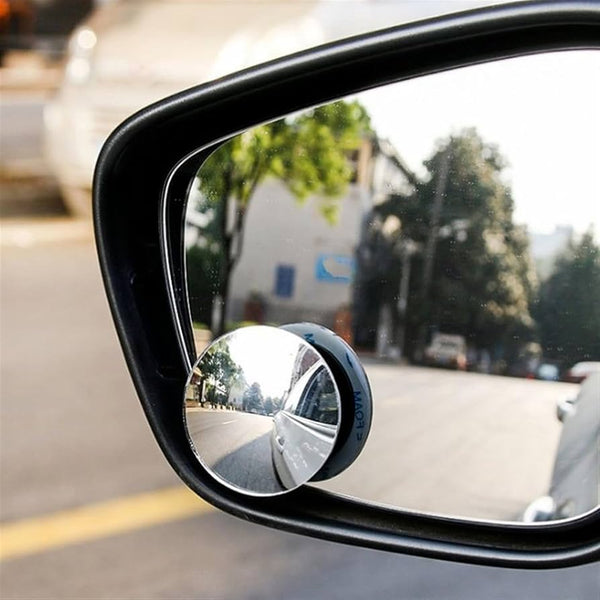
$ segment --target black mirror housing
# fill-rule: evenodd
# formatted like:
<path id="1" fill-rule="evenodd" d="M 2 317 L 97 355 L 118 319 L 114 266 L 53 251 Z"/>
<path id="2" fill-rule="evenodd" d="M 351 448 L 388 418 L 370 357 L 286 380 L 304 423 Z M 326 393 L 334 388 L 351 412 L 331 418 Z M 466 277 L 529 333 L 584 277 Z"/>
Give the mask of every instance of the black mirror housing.
<path id="1" fill-rule="evenodd" d="M 600 6 L 595 2 L 570 2 L 564 1 L 507 5 L 419 22 L 341 41 L 274 61 L 172 96 L 133 115 L 112 134 L 100 154 L 94 181 L 94 221 L 100 263 L 115 324 L 137 392 L 158 443 L 174 470 L 192 490 L 219 508 L 250 521 L 321 538 L 378 549 L 481 564 L 533 568 L 554 568 L 593 561 L 600 557 L 600 509 L 570 521 L 532 525 L 505 525 L 430 516 L 368 504 L 305 486 L 277 498 L 255 498 L 242 495 L 214 480 L 195 458 L 187 440 L 181 410 L 181 399 L 194 355 L 186 310 L 183 262 L 183 219 L 187 186 L 199 163 L 222 141 L 254 125 L 312 106 L 380 85 L 468 65 L 522 55 L 569 49 L 598 49 L 600 45 Z"/>

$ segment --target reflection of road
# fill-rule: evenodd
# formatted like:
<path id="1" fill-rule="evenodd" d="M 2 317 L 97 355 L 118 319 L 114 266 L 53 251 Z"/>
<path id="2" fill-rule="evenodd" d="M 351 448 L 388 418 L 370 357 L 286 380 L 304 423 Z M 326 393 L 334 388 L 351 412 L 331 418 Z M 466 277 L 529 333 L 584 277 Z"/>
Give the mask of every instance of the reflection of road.
<path id="1" fill-rule="evenodd" d="M 190 434 L 205 463 L 226 480 L 246 489 L 259 490 L 263 492 L 278 492 L 283 490 L 276 477 L 272 462 L 270 438 L 273 422 L 271 417 L 233 411 L 192 409 L 187 411 L 186 417 Z"/>
<path id="2" fill-rule="evenodd" d="M 548 491 L 561 427 L 556 417 L 556 403 L 558 399 L 575 395 L 578 385 L 538 381 L 425 368 L 372 364 L 366 366 L 375 398 L 374 418 L 370 437 L 361 456 L 346 472 L 321 486 L 359 497 L 407 508 L 469 517 L 506 520 L 518 518 L 529 502 Z"/>

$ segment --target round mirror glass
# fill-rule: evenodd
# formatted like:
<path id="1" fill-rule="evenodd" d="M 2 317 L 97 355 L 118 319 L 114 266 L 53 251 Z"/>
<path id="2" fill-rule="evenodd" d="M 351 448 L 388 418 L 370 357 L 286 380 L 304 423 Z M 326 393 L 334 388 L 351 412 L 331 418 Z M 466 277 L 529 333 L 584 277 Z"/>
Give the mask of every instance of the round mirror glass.
<path id="1" fill-rule="evenodd" d="M 259 496 L 276 495 L 293 489 L 309 481 L 322 467 L 333 450 L 338 431 L 340 415 L 340 396 L 331 371 L 319 353 L 300 337 L 280 329 L 264 326 L 254 326 L 236 330 L 219 338 L 206 349 L 195 364 L 186 384 L 185 423 L 190 442 L 198 459 L 207 470 L 221 482 L 237 491 Z"/>

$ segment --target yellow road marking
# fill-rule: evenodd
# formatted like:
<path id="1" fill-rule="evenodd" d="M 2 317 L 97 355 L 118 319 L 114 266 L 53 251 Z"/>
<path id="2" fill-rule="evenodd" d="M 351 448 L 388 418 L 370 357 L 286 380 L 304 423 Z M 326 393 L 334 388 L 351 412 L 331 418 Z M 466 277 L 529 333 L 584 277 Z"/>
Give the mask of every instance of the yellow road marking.
<path id="1" fill-rule="evenodd" d="M 0 560 L 6 560 L 68 545 L 102 538 L 163 523 L 182 519 L 214 510 L 212 506 L 201 499 L 186 487 L 170 488 L 88 505 L 47 515 L 5 523 L 0 526 Z"/>

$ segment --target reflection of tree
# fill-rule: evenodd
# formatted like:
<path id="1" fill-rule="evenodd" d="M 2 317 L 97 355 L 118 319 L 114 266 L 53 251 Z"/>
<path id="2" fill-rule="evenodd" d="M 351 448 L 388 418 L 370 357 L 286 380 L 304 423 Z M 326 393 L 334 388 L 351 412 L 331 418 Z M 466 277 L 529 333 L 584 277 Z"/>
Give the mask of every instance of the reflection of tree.
<path id="1" fill-rule="evenodd" d="M 209 313 L 206 306 L 196 302 L 196 298 L 219 297 L 222 303 L 219 322 L 213 325 L 216 334 L 223 334 L 231 274 L 242 253 L 245 221 L 250 202 L 259 184 L 268 176 L 282 180 L 297 200 L 302 201 L 313 195 L 320 196 L 320 212 L 329 222 L 335 222 L 339 208 L 336 199 L 343 194 L 354 173 L 348 153 L 357 148 L 369 128 L 369 119 L 363 107 L 357 102 L 340 101 L 314 109 L 297 116 L 254 128 L 233 138 L 218 149 L 203 165 L 199 174 L 201 199 L 195 208 L 208 217 L 206 226 L 202 228 L 201 244 L 188 251 L 187 259 L 192 315 L 195 320 L 208 321 Z"/>
<path id="2" fill-rule="evenodd" d="M 241 373 L 241 369 L 231 356 L 229 347 L 227 341 L 222 340 L 217 342 L 213 348 L 204 356 L 201 362 L 200 368 L 203 379 L 207 382 L 208 389 L 207 390 L 206 399 L 213 404 L 219 404 L 223 405 L 227 403 L 229 391 Z"/>
<path id="3" fill-rule="evenodd" d="M 262 391 L 259 383 L 255 381 L 245 392 L 243 398 L 243 403 L 242 407 L 245 412 L 253 412 L 259 414 L 263 414 L 264 412 Z"/>
<path id="4" fill-rule="evenodd" d="M 406 342 L 408 352 L 417 350 L 422 331 L 432 329 L 465 335 L 475 346 L 501 349 L 506 354 L 512 345 L 519 345 L 531 338 L 533 325 L 528 307 L 535 289 L 535 279 L 529 258 L 526 232 L 513 223 L 513 202 L 510 190 L 501 179 L 504 161 L 495 147 L 485 144 L 472 128 L 444 141 L 430 159 L 424 162 L 431 177 L 418 184 L 414 196 L 392 196 L 375 210 L 371 231 L 366 236 L 358 255 L 357 297 L 376 315 L 386 302 L 398 323 L 402 270 L 407 266 L 406 254 L 411 247 L 409 284 L 407 289 Z"/>
<path id="5" fill-rule="evenodd" d="M 600 248 L 595 244 L 593 234 L 589 231 L 578 244 L 572 245 L 557 261 L 553 273 L 541 286 L 538 300 L 536 304 L 534 314 L 538 322 L 542 347 L 545 357 L 562 361 L 565 367 L 582 360 L 600 360 Z"/>
<path id="6" fill-rule="evenodd" d="M 271 397 L 267 397 L 264 401 L 264 408 L 265 414 L 270 415 L 268 414 L 274 413 L 276 409 L 276 405 Z"/>

